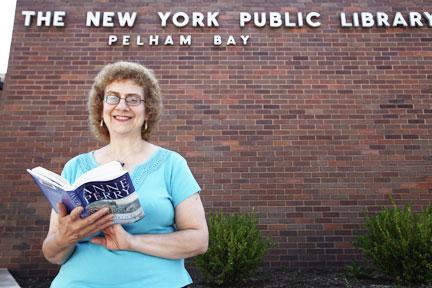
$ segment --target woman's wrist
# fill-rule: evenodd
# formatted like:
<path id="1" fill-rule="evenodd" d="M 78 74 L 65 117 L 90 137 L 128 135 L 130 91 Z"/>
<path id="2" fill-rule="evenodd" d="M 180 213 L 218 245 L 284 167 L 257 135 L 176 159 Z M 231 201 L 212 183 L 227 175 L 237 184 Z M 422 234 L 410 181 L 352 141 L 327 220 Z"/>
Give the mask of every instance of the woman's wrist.
<path id="1" fill-rule="evenodd" d="M 64 250 L 71 247 L 76 246 L 74 245 L 78 242 L 75 241 L 64 239 L 64 237 L 62 237 L 57 233 L 55 233 L 52 240 L 54 244 L 57 247 L 61 250 Z"/>
<path id="2" fill-rule="evenodd" d="M 125 244 L 126 246 L 124 250 L 134 251 L 138 251 L 136 249 L 136 241 L 137 236 L 133 234 L 129 234 L 127 238 L 126 239 Z"/>
<path id="3" fill-rule="evenodd" d="M 63 241 L 61 237 L 57 234 L 53 234 L 46 238 L 43 244 L 42 250 L 45 257 L 51 263 L 60 265 L 64 263 L 71 255 L 75 248 L 75 244 L 69 244 Z"/>

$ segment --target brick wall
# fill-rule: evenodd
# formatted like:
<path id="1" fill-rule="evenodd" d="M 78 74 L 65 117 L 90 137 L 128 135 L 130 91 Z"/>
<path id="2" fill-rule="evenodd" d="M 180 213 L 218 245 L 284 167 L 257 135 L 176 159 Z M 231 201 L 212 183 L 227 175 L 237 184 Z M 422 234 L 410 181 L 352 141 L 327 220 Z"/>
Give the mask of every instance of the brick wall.
<path id="1" fill-rule="evenodd" d="M 415 0 L 404 3 L 397 1 L 239 1 L 212 1 L 205 4 L 194 1 L 166 1 L 154 4 L 137 1 L 70 1 L 18 1 L 6 89 L 0 99 L 0 234 L 0 265 L 23 274 L 31 274 L 55 268 L 43 259 L 40 248 L 48 227 L 49 206 L 24 169 L 40 165 L 59 171 L 71 156 L 99 147 L 87 129 L 86 96 L 96 73 L 104 64 L 118 60 L 138 61 L 155 71 L 163 90 L 165 113 L 153 140 L 157 144 L 179 151 L 186 157 L 203 189 L 202 197 L 207 211 L 258 212 L 262 230 L 278 243 L 266 258 L 266 266 L 290 266 L 340 265 L 360 257 L 350 242 L 360 233 L 365 214 L 372 213 L 389 204 L 387 198 L 391 193 L 401 204 L 411 202 L 416 210 L 424 207 L 432 199 L 431 75 L 432 61 L 431 28 L 339 28 L 338 12 L 387 12 L 432 11 L 432 2 Z M 320 12 L 320 28 L 273 28 L 239 27 L 237 14 L 242 11 Z M 220 11 L 219 28 L 160 28 L 157 11 Z M 192 47 L 170 46 L 107 46 L 108 34 L 142 36 L 145 42 L 149 34 L 170 35 L 177 41 L 180 34 L 193 35 Z M 133 28 L 85 28 L 86 11 L 139 11 L 138 22 Z M 67 12 L 66 27 L 24 27 L 23 10 L 63 10 Z M 213 34 L 236 36 L 237 46 L 214 47 L 211 40 Z M 239 45 L 241 34 L 251 35 L 248 46 Z"/>

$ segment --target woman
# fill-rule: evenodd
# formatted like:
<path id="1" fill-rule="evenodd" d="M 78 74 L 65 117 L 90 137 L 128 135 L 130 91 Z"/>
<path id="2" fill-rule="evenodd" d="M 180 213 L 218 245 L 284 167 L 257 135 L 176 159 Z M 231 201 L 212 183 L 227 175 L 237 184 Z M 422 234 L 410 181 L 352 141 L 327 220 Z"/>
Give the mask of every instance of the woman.
<path id="1" fill-rule="evenodd" d="M 159 119 L 162 106 L 159 86 L 152 72 L 139 64 L 127 62 L 118 62 L 104 67 L 96 77 L 88 99 L 90 127 L 97 139 L 108 142 L 106 146 L 94 151 L 76 156 L 65 165 L 62 175 L 72 184 L 78 176 L 99 165 L 115 160 L 123 163 L 125 169 L 129 171 L 145 213 L 145 218 L 133 224 L 121 225 L 113 225 L 113 217 L 105 208 L 84 219 L 79 218 L 82 208 L 76 208 L 68 214 L 63 204 L 58 204 L 59 214 L 52 210 L 48 234 L 43 244 L 43 254 L 50 262 L 62 265 L 60 271 L 50 287 L 90 287 L 99 288 L 114 287 L 118 288 L 149 287 L 182 287 L 193 282 L 184 267 L 184 259 L 206 252 L 208 244 L 208 231 L 203 207 L 198 193 L 200 189 L 183 157 L 176 153 L 147 142 L 151 133 Z"/>

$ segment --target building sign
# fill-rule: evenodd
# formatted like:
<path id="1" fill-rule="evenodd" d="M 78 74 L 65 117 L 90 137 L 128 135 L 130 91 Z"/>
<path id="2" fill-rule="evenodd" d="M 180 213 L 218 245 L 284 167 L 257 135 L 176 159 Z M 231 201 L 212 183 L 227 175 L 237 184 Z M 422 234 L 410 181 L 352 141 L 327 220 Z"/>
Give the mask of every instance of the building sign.
<path id="1" fill-rule="evenodd" d="M 348 13 L 342 12 L 338 13 L 339 27 L 347 29 L 368 28 L 376 27 L 383 28 L 394 28 L 409 27 L 413 28 L 432 27 L 432 14 L 428 12 L 411 12 L 406 13 L 396 12 L 391 13 L 381 12 L 360 12 Z M 278 29 L 290 29 L 294 28 L 301 29 L 305 27 L 318 28 L 322 26 L 319 12 L 313 11 L 309 12 L 298 12 L 294 13 L 286 12 L 239 12 L 237 20 L 240 28 L 251 27 L 260 28 L 267 27 Z M 180 28 L 191 27 L 198 29 L 207 28 L 220 28 L 219 12 L 179 12 L 157 12 L 156 16 L 161 28 L 172 27 Z M 164 35 L 152 34 L 147 36 L 137 35 L 121 35 L 109 34 L 105 39 L 108 46 L 146 46 L 170 46 L 174 45 L 185 46 L 191 46 L 193 42 L 192 35 Z M 138 23 L 138 12 L 87 11 L 84 26 L 91 28 L 102 28 L 124 27 L 131 28 Z M 66 11 L 22 11 L 24 27 L 62 27 L 66 26 L 67 15 Z M 222 36 L 218 34 L 212 34 L 210 45 L 219 46 L 223 45 L 227 46 L 246 45 L 250 42 L 251 36 L 247 34 Z"/>

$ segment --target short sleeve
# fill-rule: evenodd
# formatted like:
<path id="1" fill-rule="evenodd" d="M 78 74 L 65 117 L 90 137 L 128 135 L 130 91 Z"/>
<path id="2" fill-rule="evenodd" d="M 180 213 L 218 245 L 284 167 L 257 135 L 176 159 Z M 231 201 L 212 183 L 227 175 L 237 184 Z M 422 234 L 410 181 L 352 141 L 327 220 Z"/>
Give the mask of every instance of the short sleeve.
<path id="1" fill-rule="evenodd" d="M 171 162 L 172 167 L 171 168 L 170 182 L 169 184 L 172 200 L 174 207 L 178 205 L 193 194 L 201 191 L 200 187 L 193 175 L 188 165 L 186 160 L 180 155 L 176 153 L 173 153 L 173 158 Z"/>

